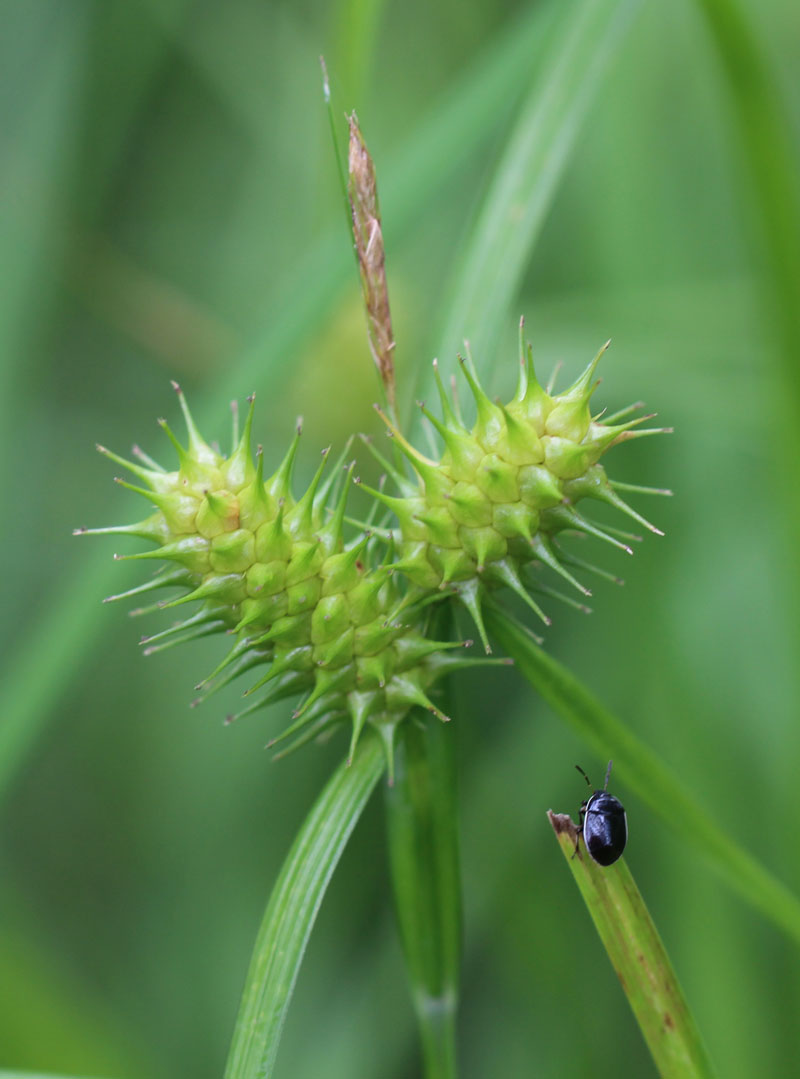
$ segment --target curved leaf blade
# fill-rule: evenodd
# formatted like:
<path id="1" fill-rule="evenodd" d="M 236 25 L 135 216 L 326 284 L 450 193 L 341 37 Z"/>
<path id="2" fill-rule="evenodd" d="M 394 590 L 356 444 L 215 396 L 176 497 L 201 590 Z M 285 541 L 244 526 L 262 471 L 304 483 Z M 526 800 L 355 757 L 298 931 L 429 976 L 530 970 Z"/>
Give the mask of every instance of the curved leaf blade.
<path id="1" fill-rule="evenodd" d="M 601 704 L 569 670 L 535 644 L 523 626 L 494 603 L 487 603 L 484 613 L 487 629 L 514 660 L 518 670 L 551 706 L 557 715 L 602 758 L 613 757 L 615 771 L 646 805 L 709 862 L 734 891 L 800 945 L 800 900 L 713 821 L 669 768 L 616 716 Z"/>
<path id="2" fill-rule="evenodd" d="M 583 0 L 579 5 L 563 5 L 560 21 L 538 77 L 524 101 L 477 220 L 451 291 L 453 298 L 437 340 L 439 357 L 453 356 L 466 336 L 479 356 L 499 334 L 582 126 L 595 99 L 603 78 L 642 0 Z"/>
<path id="3" fill-rule="evenodd" d="M 581 848 L 576 856 L 576 830 L 570 816 L 548 812 L 550 823 L 631 1007 L 662 1079 L 712 1079 L 714 1073 L 704 1045 L 656 927 L 624 859 L 607 868 L 597 865 Z"/>
<path id="4" fill-rule="evenodd" d="M 335 772 L 307 816 L 285 861 L 267 906 L 253 952 L 225 1073 L 226 1079 L 261 1079 L 271 1075 L 286 1015 L 306 947 L 326 889 L 350 835 L 385 768 L 383 750 L 377 738 L 364 737 L 350 767 L 344 761 Z"/>

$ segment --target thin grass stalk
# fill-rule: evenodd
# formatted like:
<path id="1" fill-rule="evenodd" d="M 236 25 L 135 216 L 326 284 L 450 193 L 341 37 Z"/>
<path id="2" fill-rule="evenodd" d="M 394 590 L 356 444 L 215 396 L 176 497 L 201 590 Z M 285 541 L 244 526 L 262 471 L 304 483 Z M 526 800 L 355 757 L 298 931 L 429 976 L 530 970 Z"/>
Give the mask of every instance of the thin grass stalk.
<path id="1" fill-rule="evenodd" d="M 426 1079 L 455 1079 L 457 1072 L 456 1045 L 456 1025 L 461 957 L 462 923 L 458 843 L 454 732 L 435 720 L 425 719 L 422 726 L 413 721 L 403 724 L 397 745 L 394 785 L 385 788 L 387 838 L 397 919 L 421 1038 Z"/>
<path id="2" fill-rule="evenodd" d="M 583 0 L 576 4 L 564 5 L 545 59 L 521 107 L 462 258 L 457 261 L 457 269 L 443 323 L 436 338 L 438 350 L 435 354 L 443 360 L 454 355 L 465 337 L 469 338 L 477 359 L 498 339 L 549 208 L 588 112 L 595 102 L 603 78 L 642 0 Z"/>
<path id="3" fill-rule="evenodd" d="M 665 948 L 632 875 L 623 858 L 605 869 L 595 863 L 582 845 L 578 849 L 576 829 L 569 815 L 547 813 L 560 847 L 580 891 L 662 1079 L 713 1079 L 714 1073 L 708 1055 Z"/>
<path id="4" fill-rule="evenodd" d="M 265 912 L 253 952 L 225 1073 L 225 1079 L 265 1079 L 272 1074 L 283 1026 L 307 943 L 328 884 L 349 838 L 369 798 L 385 769 L 385 759 L 379 739 L 365 734 L 350 766 L 343 762 L 334 773 L 307 816 L 283 865 Z"/>

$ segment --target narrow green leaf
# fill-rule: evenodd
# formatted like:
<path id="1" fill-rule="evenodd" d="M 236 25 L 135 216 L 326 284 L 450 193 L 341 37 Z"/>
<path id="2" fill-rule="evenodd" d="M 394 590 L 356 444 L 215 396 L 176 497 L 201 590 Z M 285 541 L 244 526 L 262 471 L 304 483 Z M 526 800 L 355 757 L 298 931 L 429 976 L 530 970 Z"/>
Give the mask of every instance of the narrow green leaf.
<path id="1" fill-rule="evenodd" d="M 601 704 L 566 668 L 535 644 L 523 626 L 492 602 L 486 604 L 485 617 L 488 630 L 514 660 L 518 670 L 562 719 L 602 758 L 613 758 L 615 771 L 646 805 L 713 866 L 731 888 L 800 945 L 800 900 L 716 824 L 671 771 L 623 722 Z"/>
<path id="2" fill-rule="evenodd" d="M 632 876 L 623 858 L 608 868 L 600 867 L 587 854 L 583 846 L 576 855 L 577 832 L 570 816 L 548 812 L 548 817 L 567 861 L 652 1055 L 661 1079 L 711 1079 L 714 1073 L 701 1038 L 663 944 Z"/>
<path id="3" fill-rule="evenodd" d="M 326 889 L 348 839 L 385 767 L 383 751 L 378 738 L 364 736 L 351 766 L 344 763 L 338 768 L 311 809 L 286 859 L 267 906 L 252 956 L 225 1074 L 226 1079 L 261 1079 L 271 1075 L 285 1018 L 306 946 Z"/>
<path id="4" fill-rule="evenodd" d="M 397 917 L 420 1031 L 427 1079 L 453 1079 L 456 1074 L 456 1050 L 455 1043 L 462 930 L 453 732 L 437 720 L 424 719 L 424 726 L 412 721 L 401 725 L 396 749 L 394 785 L 386 788 L 387 837 Z"/>
<path id="5" fill-rule="evenodd" d="M 465 337 L 470 340 L 478 362 L 503 327 L 530 255 L 587 113 L 595 101 L 601 81 L 641 0 L 583 0 L 576 4 L 561 4 L 560 20 L 542 66 L 523 105 L 495 174 L 458 270 L 444 324 L 438 338 L 438 357 L 454 356 Z"/>

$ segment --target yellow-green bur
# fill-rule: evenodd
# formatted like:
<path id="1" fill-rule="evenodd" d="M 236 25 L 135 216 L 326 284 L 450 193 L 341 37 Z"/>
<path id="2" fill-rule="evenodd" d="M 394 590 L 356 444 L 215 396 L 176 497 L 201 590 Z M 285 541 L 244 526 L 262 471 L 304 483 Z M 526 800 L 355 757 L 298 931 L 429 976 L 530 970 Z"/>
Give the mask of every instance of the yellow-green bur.
<path id="1" fill-rule="evenodd" d="M 628 867 L 622 858 L 606 869 L 594 862 L 581 843 L 576 854 L 577 830 L 569 815 L 548 812 L 548 817 L 569 867 L 585 901 L 604 947 L 621 983 L 660 1075 L 665 1079 L 709 1079 L 715 1075 L 696 1025 L 660 937 Z"/>

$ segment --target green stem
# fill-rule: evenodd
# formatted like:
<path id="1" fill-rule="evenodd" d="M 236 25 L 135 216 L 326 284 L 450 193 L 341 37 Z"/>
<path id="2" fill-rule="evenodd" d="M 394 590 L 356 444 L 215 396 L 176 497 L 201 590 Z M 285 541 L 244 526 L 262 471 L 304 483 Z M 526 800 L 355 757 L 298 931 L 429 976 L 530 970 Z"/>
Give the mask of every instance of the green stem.
<path id="1" fill-rule="evenodd" d="M 456 1075 L 456 1022 L 461 946 L 461 910 L 453 733 L 437 721 L 426 720 L 423 727 L 413 720 L 401 726 L 396 753 L 394 785 L 386 788 L 386 811 L 389 854 L 397 917 L 421 1037 L 426 1079 L 453 1079 Z"/>
<path id="2" fill-rule="evenodd" d="M 456 261 L 456 274 L 434 355 L 449 359 L 460 347 L 467 336 L 478 359 L 497 340 L 543 224 L 587 114 L 595 102 L 603 79 L 642 0 L 580 0 L 572 4 L 555 5 L 559 15 L 544 61 L 532 67 L 532 83 L 506 143 L 463 257 Z"/>
<path id="3" fill-rule="evenodd" d="M 267 906 L 252 956 L 225 1074 L 226 1079 L 266 1079 L 272 1072 L 286 1014 L 307 943 L 328 884 L 349 837 L 385 767 L 383 750 L 377 737 L 364 736 L 351 766 L 340 765 L 312 807 L 286 859 Z"/>
<path id="4" fill-rule="evenodd" d="M 576 857 L 576 830 L 569 816 L 549 812 L 548 816 L 568 865 L 586 903 L 599 935 L 623 988 L 662 1079 L 711 1079 L 714 1073 L 701 1038 L 661 939 L 627 865 L 622 859 L 606 869 L 597 865 L 581 846 Z"/>

